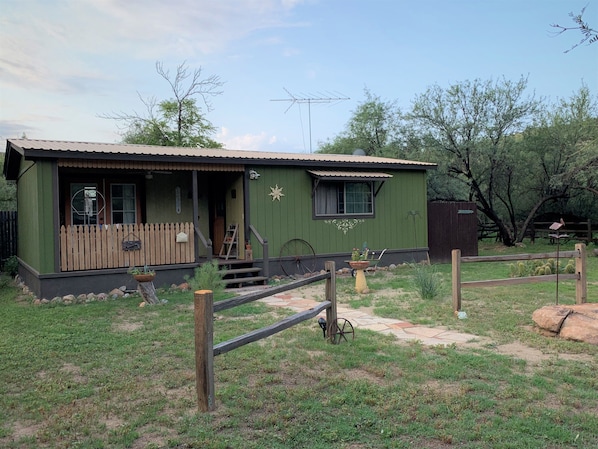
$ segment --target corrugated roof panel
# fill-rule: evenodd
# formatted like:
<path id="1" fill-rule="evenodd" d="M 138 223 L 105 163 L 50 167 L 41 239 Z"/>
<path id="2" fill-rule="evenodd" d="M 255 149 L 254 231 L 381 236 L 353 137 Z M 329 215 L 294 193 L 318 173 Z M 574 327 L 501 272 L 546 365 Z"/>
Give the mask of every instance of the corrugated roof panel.
<path id="1" fill-rule="evenodd" d="M 390 174 L 377 172 L 347 171 L 336 171 L 314 170 L 308 170 L 309 173 L 318 178 L 335 179 L 388 179 L 394 177 Z"/>
<path id="2" fill-rule="evenodd" d="M 435 163 L 431 163 L 389 158 L 339 154 L 317 154 L 281 153 L 222 149 L 214 149 L 123 144 L 40 140 L 22 139 L 8 139 L 8 144 L 22 149 L 26 151 L 57 152 L 63 152 L 74 153 L 68 158 L 76 158 L 76 155 L 111 154 L 139 156 L 156 156 L 188 158 L 226 159 L 251 160 L 272 161 L 344 163 L 371 165 L 393 165 L 412 166 L 424 169 L 437 167 Z"/>

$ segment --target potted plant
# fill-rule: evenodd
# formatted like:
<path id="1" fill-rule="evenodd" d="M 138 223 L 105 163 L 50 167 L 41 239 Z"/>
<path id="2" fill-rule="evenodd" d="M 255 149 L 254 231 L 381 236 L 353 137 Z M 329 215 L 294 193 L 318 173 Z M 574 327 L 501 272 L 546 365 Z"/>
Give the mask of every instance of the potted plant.
<path id="1" fill-rule="evenodd" d="M 146 265 L 142 267 L 134 267 L 130 268 L 128 272 L 139 282 L 152 282 L 155 277 L 156 272 Z"/>
<path id="2" fill-rule="evenodd" d="M 364 248 L 361 252 L 358 248 L 353 248 L 352 253 L 351 260 L 349 264 L 353 269 L 358 270 L 363 270 L 369 267 L 369 263 L 368 259 L 369 249 L 364 246 Z"/>

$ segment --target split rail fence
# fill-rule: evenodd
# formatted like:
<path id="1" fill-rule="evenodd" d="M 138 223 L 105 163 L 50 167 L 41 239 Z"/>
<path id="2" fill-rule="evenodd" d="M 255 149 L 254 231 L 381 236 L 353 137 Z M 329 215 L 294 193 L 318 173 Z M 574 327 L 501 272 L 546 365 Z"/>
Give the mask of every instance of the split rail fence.
<path id="1" fill-rule="evenodd" d="M 581 243 L 575 245 L 575 251 L 566 251 L 532 254 L 524 254 L 493 256 L 473 256 L 461 257 L 461 251 L 457 249 L 452 250 L 452 297 L 453 309 L 456 313 L 461 310 L 462 297 L 461 292 L 463 288 L 471 288 L 544 282 L 552 281 L 558 284 L 558 280 L 576 280 L 576 303 L 581 304 L 587 302 L 587 279 L 586 256 L 586 245 Z M 573 258 L 575 262 L 575 274 L 557 274 L 489 280 L 484 280 L 461 282 L 461 264 L 475 262 L 493 262 L 547 259 L 549 258 Z"/>
<path id="2" fill-rule="evenodd" d="M 327 334 L 329 338 L 336 333 L 335 327 L 337 318 L 335 262 L 328 260 L 325 264 L 325 273 L 278 286 L 214 303 L 212 290 L 200 290 L 195 292 L 194 297 L 196 381 L 197 400 L 200 411 L 215 411 L 214 362 L 214 356 L 226 353 L 249 343 L 263 339 L 314 317 L 326 309 Z M 213 313 L 225 310 L 282 292 L 291 290 L 326 279 L 325 290 L 325 301 L 308 310 L 295 314 L 269 326 L 256 330 L 216 345 L 213 344 Z"/>

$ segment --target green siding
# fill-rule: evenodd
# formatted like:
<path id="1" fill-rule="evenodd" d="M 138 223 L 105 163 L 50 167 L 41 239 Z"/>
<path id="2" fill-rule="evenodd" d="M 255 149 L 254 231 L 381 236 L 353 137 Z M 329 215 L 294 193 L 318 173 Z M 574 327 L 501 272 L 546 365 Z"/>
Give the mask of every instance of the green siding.
<path id="1" fill-rule="evenodd" d="M 174 172 L 171 174 L 164 174 L 154 173 L 152 180 L 146 180 L 146 211 L 147 223 L 168 223 L 193 222 L 193 203 L 189 193 L 191 189 L 191 172 Z M 181 212 L 177 213 L 176 209 L 175 192 L 176 187 L 181 187 Z"/>
<path id="2" fill-rule="evenodd" d="M 424 171 L 383 171 L 393 175 L 392 179 L 386 180 L 375 199 L 375 217 L 362 219 L 345 232 L 330 220 L 312 219 L 312 177 L 302 168 L 254 167 L 261 174 L 260 178 L 249 182 L 250 209 L 251 213 L 250 221 L 264 237 L 268 239 L 271 257 L 277 257 L 281 247 L 288 239 L 299 238 L 306 240 L 313 246 L 316 253 L 321 254 L 349 253 L 353 247 L 361 247 L 365 241 L 370 249 L 384 249 L 382 248 L 403 249 L 419 248 L 427 246 L 426 180 Z M 271 199 L 271 187 L 277 186 L 282 188 L 283 197 L 279 201 Z M 256 250 L 256 257 L 262 256 Z"/>
<path id="3" fill-rule="evenodd" d="M 18 255 L 23 261 L 42 274 L 54 272 L 54 239 L 59 231 L 54 229 L 53 212 L 54 202 L 52 196 L 52 164 L 48 162 L 38 162 L 34 164 L 25 161 L 21 167 L 22 175 L 18 181 L 17 192 L 19 217 L 18 222 L 19 233 L 18 246 Z"/>

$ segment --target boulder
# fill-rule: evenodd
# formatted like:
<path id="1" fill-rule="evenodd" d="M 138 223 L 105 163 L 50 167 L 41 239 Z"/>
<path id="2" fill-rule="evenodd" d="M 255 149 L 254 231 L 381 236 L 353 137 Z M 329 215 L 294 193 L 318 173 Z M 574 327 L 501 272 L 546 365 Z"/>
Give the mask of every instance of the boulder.
<path id="1" fill-rule="evenodd" d="M 551 332 L 558 333 L 562 326 L 563 322 L 572 311 L 569 307 L 561 306 L 547 306 L 533 312 L 532 317 L 533 320 L 540 328 Z"/>
<path id="2" fill-rule="evenodd" d="M 120 289 L 114 289 L 108 294 L 112 297 L 121 297 L 124 295 L 124 291 Z"/>
<path id="3" fill-rule="evenodd" d="M 564 305 L 546 306 L 535 311 L 532 315 L 532 319 L 540 329 L 570 340 L 586 342 L 591 344 L 598 345 L 598 304 L 594 303 L 577 305 Z"/>

